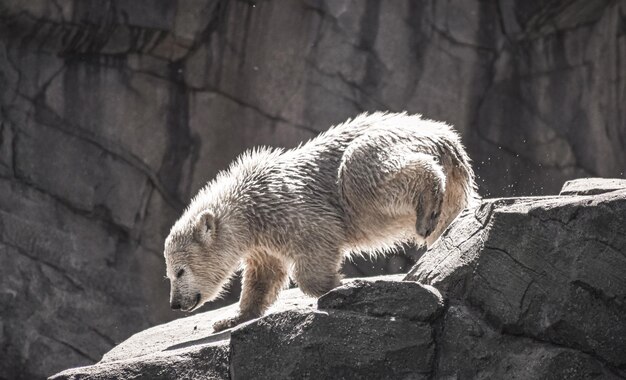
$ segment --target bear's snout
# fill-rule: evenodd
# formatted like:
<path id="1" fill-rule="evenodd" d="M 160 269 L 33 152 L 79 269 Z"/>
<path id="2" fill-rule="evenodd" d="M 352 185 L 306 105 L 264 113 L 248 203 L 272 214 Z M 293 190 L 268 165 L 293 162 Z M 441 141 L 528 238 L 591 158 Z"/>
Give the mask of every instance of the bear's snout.
<path id="1" fill-rule="evenodd" d="M 193 311 L 195 309 L 200 306 L 200 302 L 202 297 L 200 293 L 196 293 L 193 297 L 183 297 L 179 295 L 177 296 L 173 296 L 170 302 L 170 306 L 172 310 L 179 310 L 187 312 Z"/>

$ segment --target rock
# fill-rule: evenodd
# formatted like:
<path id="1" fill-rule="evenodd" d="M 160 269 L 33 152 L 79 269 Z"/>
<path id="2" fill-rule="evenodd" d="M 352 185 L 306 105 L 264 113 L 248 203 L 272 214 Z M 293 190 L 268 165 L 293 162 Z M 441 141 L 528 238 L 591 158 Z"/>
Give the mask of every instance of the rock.
<path id="1" fill-rule="evenodd" d="M 238 309 L 238 304 L 233 304 L 214 311 L 197 314 L 185 318 L 181 318 L 165 324 L 148 329 L 136 334 L 104 355 L 101 362 L 106 363 L 132 358 L 140 357 L 195 344 L 201 344 L 219 342 L 227 342 L 230 336 L 230 329 L 217 334 L 213 334 L 212 326 L 214 322 L 235 314 Z M 269 309 L 268 314 L 294 309 L 313 309 L 315 302 L 315 298 L 307 297 L 297 289 L 282 291 L 278 301 Z M 397 280 L 398 276 L 390 277 Z M 208 335 L 212 336 L 205 340 Z"/>
<path id="2" fill-rule="evenodd" d="M 136 358 L 110 363 L 104 362 L 96 366 L 81 367 L 73 370 L 63 372 L 49 378 L 50 380 L 63 379 L 82 379 L 103 380 L 126 379 L 143 379 L 147 380 L 158 379 L 229 379 L 228 357 L 230 349 L 225 342 L 215 344 L 209 344 L 177 349 L 144 357 Z"/>
<path id="3" fill-rule="evenodd" d="M 626 180 L 622 179 L 606 178 L 583 178 L 581 179 L 572 180 L 566 182 L 561 190 L 560 195 L 592 195 L 599 194 L 626 189 Z"/>
<path id="4" fill-rule="evenodd" d="M 478 310 L 473 311 L 464 305 L 451 305 L 447 311 L 442 326 L 442 331 L 437 340 L 437 347 L 440 354 L 436 371 L 437 378 L 444 379 L 456 378 L 487 379 L 592 379 L 596 378 L 609 379 L 621 378 L 609 370 L 600 361 L 589 355 L 573 349 L 563 347 L 521 336 L 504 334 L 496 330 L 482 319 Z"/>
<path id="5" fill-rule="evenodd" d="M 57 130 L 41 128 L 31 136 L 25 135 L 16 139 L 14 154 L 16 177 L 51 196 L 66 199 L 69 207 L 88 214 L 102 213 L 114 224 L 125 230 L 131 230 L 146 201 L 148 194 L 148 179 L 142 171 L 112 155 L 103 154 L 102 150 L 80 139 L 69 137 Z M 51 177 L 50 172 L 55 172 L 59 174 Z"/>
<path id="6" fill-rule="evenodd" d="M 375 317 L 356 310 L 316 310 L 314 299 L 305 296 L 297 289 L 282 292 L 279 300 L 265 317 L 217 334 L 212 334 L 212 322 L 237 312 L 235 305 L 177 320 L 139 332 L 109 352 L 94 366 L 74 368 L 50 377 L 54 380 L 83 378 L 110 379 L 126 377 L 175 379 L 180 377 L 191 378 L 298 378 L 303 377 L 326 378 L 426 378 L 432 368 L 434 356 L 433 327 L 427 323 L 386 315 Z M 415 292 L 424 300 L 440 300 L 437 293 L 413 283 L 396 283 L 401 276 L 383 276 L 345 285 L 369 300 L 381 295 L 381 289 L 412 289 L 399 293 L 408 295 L 407 299 L 395 296 L 399 303 L 409 304 L 416 301 Z M 370 289 L 374 294 L 370 297 L 364 296 Z M 420 304 L 413 304 L 413 308 L 419 309 Z"/>
<path id="7" fill-rule="evenodd" d="M 476 210 L 464 214 L 456 220 L 445 235 L 418 262 L 405 279 L 433 285 L 450 299 L 464 302 L 485 314 L 485 318 L 507 334 L 520 335 L 589 353 L 600 360 L 620 368 L 626 366 L 626 294 L 626 225 L 626 189 L 594 196 L 584 196 L 487 200 Z"/>
<path id="8" fill-rule="evenodd" d="M 0 287 L 0 313 L 3 324 L 3 332 L 0 341 L 0 356 L 8 360 L 0 360 L 0 377 L 20 378 L 6 373 L 22 374 L 23 378 L 38 378 L 33 373 L 43 370 L 90 364 L 100 359 L 103 354 L 135 332 L 161 322 L 168 308 L 166 298 L 162 304 L 147 305 L 144 300 L 143 279 L 150 277 L 140 275 L 153 266 L 160 269 L 163 259 L 150 252 L 136 251 L 120 242 L 124 235 L 120 230 L 107 224 L 95 222 L 92 217 L 75 213 L 70 207 L 57 203 L 50 195 L 21 183 L 0 178 L 0 277 L 3 283 Z M 167 284 L 161 278 L 152 285 L 167 295 Z M 137 264 L 139 260 L 143 263 L 140 270 Z M 121 298 L 127 301 L 120 305 Z"/>
<path id="9" fill-rule="evenodd" d="M 352 311 L 378 317 L 389 316 L 411 320 L 426 322 L 432 321 L 438 317 L 443 309 L 443 299 L 440 293 L 435 288 L 414 282 L 382 281 L 369 281 L 355 280 L 333 290 L 319 298 L 317 305 L 319 309 L 324 310 L 330 309 L 337 310 Z"/>
<path id="10" fill-rule="evenodd" d="M 393 318 L 378 318 L 365 315 L 331 310 L 327 312 L 319 311 L 287 311 L 264 318 L 233 332 L 231 339 L 231 376 L 236 379 L 263 378 L 281 379 L 290 378 L 343 379 L 366 378 L 377 379 L 420 378 L 427 379 L 431 369 L 434 353 L 432 330 L 428 324 Z"/>
<path id="11" fill-rule="evenodd" d="M 1 378 L 40 378 L 70 366 L 89 364 L 134 332 L 178 317 L 167 308 L 167 293 L 161 249 L 167 232 L 193 194 L 244 150 L 259 145 L 291 147 L 362 111 L 384 110 L 416 112 L 454 124 L 461 133 L 481 180 L 481 195 L 555 194 L 565 180 L 587 176 L 624 177 L 623 109 L 626 84 L 623 32 L 624 2 L 571 0 L 539 1 L 457 2 L 304 0 L 291 2 L 210 0 L 142 2 L 135 1 L 11 0 L 0 3 L 0 177 L 3 184 L 0 202 L 5 231 L 0 246 L 3 337 L 0 348 L 11 360 L 0 360 Z M 412 262 L 400 255 L 390 259 L 346 264 L 345 273 L 352 276 L 403 272 Z M 236 300 L 236 294 L 203 310 Z M 40 312 L 27 323 L 35 303 Z"/>
<path id="12" fill-rule="evenodd" d="M 238 305 L 234 304 L 215 311 L 197 314 L 144 330 L 134 335 L 105 354 L 97 365 L 75 368 L 54 375 L 49 379 L 74 379 L 87 377 L 97 379 L 115 379 L 127 377 L 171 379 L 184 378 L 200 379 L 209 378 L 229 378 L 229 342 L 231 329 L 213 335 L 212 324 L 216 321 L 236 313 Z M 294 289 L 282 292 L 278 302 L 274 304 L 269 313 L 281 312 L 285 310 L 298 309 L 312 310 L 315 300 Z M 201 365 L 195 364 L 202 361 Z"/>
<path id="13" fill-rule="evenodd" d="M 475 209 L 463 213 L 406 276 L 386 276 L 348 281 L 316 300 L 305 296 L 297 289 L 284 291 L 279 301 L 266 316 L 216 334 L 212 334 L 211 323 L 236 312 L 235 305 L 156 326 L 135 335 L 109 352 L 94 366 L 70 369 L 52 377 L 56 380 L 81 378 L 112 379 L 117 377 L 198 378 L 320 378 L 495 379 L 618 379 L 626 377 L 626 246 L 626 193 L 626 189 L 602 194 L 498 199 L 486 199 Z"/>

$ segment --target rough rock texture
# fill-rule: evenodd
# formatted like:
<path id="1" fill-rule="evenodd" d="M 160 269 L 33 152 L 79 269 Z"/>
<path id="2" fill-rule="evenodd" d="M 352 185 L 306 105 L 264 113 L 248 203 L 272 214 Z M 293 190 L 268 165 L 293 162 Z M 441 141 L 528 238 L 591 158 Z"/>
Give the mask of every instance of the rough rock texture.
<path id="1" fill-rule="evenodd" d="M 515 334 L 507 334 L 487 323 L 481 313 L 470 307 L 453 303 L 447 311 L 441 327 L 442 331 L 438 341 L 437 349 L 440 354 L 435 371 L 437 379 L 518 379 L 522 380 L 531 379 L 622 379 L 626 377 L 624 371 L 620 372 L 604 365 L 602 361 L 578 350 L 563 346 L 553 344 Z"/>
<path id="2" fill-rule="evenodd" d="M 381 379 L 416 378 L 427 378 L 434 358 L 433 329 L 427 324 L 392 318 L 378 318 L 365 315 L 331 311 L 327 312 L 312 311 L 306 312 L 288 311 L 271 316 L 264 320 L 232 333 L 231 340 L 231 377 L 244 379 L 255 378 L 280 378 L 351 379 L 368 377 Z"/>
<path id="3" fill-rule="evenodd" d="M 350 281 L 315 300 L 305 297 L 296 289 L 285 292 L 270 314 L 229 331 L 211 335 L 211 322 L 235 311 L 233 306 L 168 323 L 137 334 L 107 354 L 98 365 L 67 370 L 51 378 L 55 380 L 84 378 L 111 379 L 122 374 L 169 379 L 178 377 L 199 378 L 206 376 L 235 379 L 260 378 L 371 379 L 626 379 L 626 188 L 602 194 L 484 200 L 478 209 L 468 211 L 458 218 L 406 276 L 392 276 Z M 595 180 L 582 188 L 599 193 L 606 183 Z"/>
<path id="4" fill-rule="evenodd" d="M 161 253 L 163 238 L 191 195 L 244 149 L 259 144 L 291 147 L 333 124 L 368 109 L 408 110 L 456 124 L 477 166 L 483 195 L 539 194 L 556 193 L 563 180 L 589 175 L 623 177 L 626 165 L 623 105 L 626 101 L 625 0 L 517 0 L 444 2 L 440 1 L 246 0 L 143 1 L 131 0 L 0 0 L 0 357 L 0 377 L 41 377 L 66 367 L 91 363 L 132 333 L 175 317 L 167 308 Z M 345 270 L 350 276 L 406 267 L 407 260 L 399 256 L 375 266 L 349 266 Z"/>
<path id="5" fill-rule="evenodd" d="M 396 283 L 386 282 L 375 282 L 359 280 L 355 280 L 326 294 L 318 299 L 318 308 L 326 310 L 330 309 L 355 312 L 377 317 L 392 316 L 412 320 L 427 322 L 438 316 L 443 307 L 443 299 L 437 290 L 429 286 L 425 286 L 418 283 L 406 283 L 400 287 Z"/>
<path id="6" fill-rule="evenodd" d="M 592 195 L 605 193 L 623 189 L 626 188 L 626 180 L 622 179 L 592 178 L 584 178 L 568 181 L 566 182 L 561 190 L 560 195 Z"/>
<path id="7" fill-rule="evenodd" d="M 327 294 L 325 300 L 334 299 L 332 309 L 327 309 L 322 301 L 315 308 L 315 299 L 305 297 L 297 288 L 283 293 L 279 301 L 265 317 L 248 323 L 241 327 L 210 335 L 210 327 L 214 321 L 235 312 L 234 306 L 181 319 L 138 333 L 105 355 L 100 363 L 94 366 L 71 369 L 54 376 L 50 379 L 74 379 L 88 376 L 95 379 L 113 379 L 119 376 L 137 376 L 141 378 L 204 378 L 208 376 L 223 378 L 347 378 L 363 377 L 384 378 L 426 378 L 431 371 L 435 353 L 433 322 L 443 309 L 442 297 L 436 289 L 409 282 L 400 282 L 401 276 L 383 276 L 347 284 Z M 407 314 L 406 301 L 429 305 L 416 320 L 414 314 Z M 378 310 L 385 313 L 353 311 L 354 304 L 376 303 Z M 388 294 L 400 294 L 408 297 L 403 302 L 387 302 Z M 203 360 L 202 364 L 194 369 L 192 362 Z M 344 297 L 349 291 L 355 294 L 348 299 Z"/>
<path id="8" fill-rule="evenodd" d="M 197 314 L 148 329 L 136 334 L 104 355 L 98 365 L 70 370 L 51 378 L 77 378 L 86 377 L 94 379 L 115 379 L 122 378 L 145 379 L 209 379 L 213 378 L 222 379 L 229 377 L 229 348 L 230 330 L 212 335 L 212 327 L 213 322 L 231 315 L 237 311 L 237 305 L 232 305 L 210 312 Z M 286 310 L 311 310 L 315 303 L 315 299 L 307 297 L 296 289 L 282 292 L 279 300 L 268 313 L 279 313 Z"/>
<path id="9" fill-rule="evenodd" d="M 503 335 L 495 340 L 504 340 L 507 336 L 524 337 L 549 347 L 570 349 L 568 354 L 553 352 L 561 360 L 567 357 L 568 366 L 593 361 L 599 369 L 603 363 L 613 371 L 626 369 L 626 236 L 626 188 L 594 196 L 570 196 L 485 200 L 477 210 L 468 211 L 454 222 L 443 237 L 418 262 L 406 277 L 440 289 L 453 305 L 460 305 L 447 313 L 444 332 L 448 323 L 455 324 L 474 313 Z M 496 376 L 502 362 L 495 352 L 490 352 L 484 366 Z M 472 351 L 471 347 L 453 346 L 445 352 L 454 357 Z M 495 339 L 481 332 L 472 344 L 488 344 L 480 341 Z M 447 371 L 461 370 L 444 363 Z M 589 356 L 584 361 L 576 358 L 583 353 Z M 592 183 L 585 189 L 594 193 Z M 484 329 L 474 323 L 478 332 Z M 470 327 L 472 322 L 464 321 Z M 524 363 L 518 363 L 523 370 Z"/>

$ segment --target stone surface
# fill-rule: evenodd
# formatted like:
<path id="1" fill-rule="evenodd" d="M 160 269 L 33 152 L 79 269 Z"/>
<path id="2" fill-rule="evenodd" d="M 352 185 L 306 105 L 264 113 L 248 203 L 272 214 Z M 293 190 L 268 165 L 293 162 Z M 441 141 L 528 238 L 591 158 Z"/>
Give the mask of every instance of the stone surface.
<path id="1" fill-rule="evenodd" d="M 436 378 L 445 379 L 455 378 L 464 379 L 575 379 L 618 379 L 623 377 L 606 368 L 603 363 L 590 355 L 570 348 L 555 345 L 522 336 L 503 334 L 484 321 L 478 310 L 473 310 L 464 305 L 451 305 L 446 314 L 438 341 L 439 357 L 436 372 Z"/>
<path id="2" fill-rule="evenodd" d="M 393 316 L 397 310 L 406 310 L 408 305 L 418 310 L 425 300 L 441 301 L 439 293 L 432 288 L 422 287 L 415 283 L 399 282 L 402 276 L 383 276 L 348 283 L 337 291 L 351 289 L 365 299 L 372 300 L 391 288 L 400 290 L 394 301 L 377 306 L 379 314 L 363 313 L 358 310 L 317 310 L 315 299 L 304 296 L 298 289 L 286 290 L 265 317 L 247 323 L 234 329 L 212 334 L 212 323 L 236 312 L 235 305 L 177 320 L 151 328 L 136 334 L 106 354 L 97 365 L 71 369 L 55 375 L 51 379 L 76 379 L 80 378 L 113 379 L 121 377 L 174 379 L 179 378 L 279 378 L 426 378 L 432 370 L 434 355 L 433 314 L 427 322 L 413 321 L 414 314 Z M 431 313 L 439 313 L 442 305 L 431 306 Z"/>
<path id="3" fill-rule="evenodd" d="M 126 379 L 143 379 L 147 380 L 166 379 L 192 379 L 196 380 L 211 379 L 229 379 L 228 357 L 230 349 L 226 343 L 221 342 L 186 348 L 176 349 L 148 356 L 109 363 L 105 362 L 96 366 L 82 367 L 73 371 L 67 371 L 51 377 L 50 379 L 84 379 L 103 380 Z"/>
<path id="4" fill-rule="evenodd" d="M 264 378 L 367 379 L 626 379 L 626 255 L 626 218 L 626 188 L 602 194 L 520 198 L 486 199 L 475 209 L 463 213 L 406 276 L 399 275 L 349 280 L 316 300 L 305 296 L 297 289 L 286 290 L 266 316 L 216 334 L 212 334 L 212 322 L 237 312 L 234 305 L 170 322 L 138 333 L 106 354 L 97 365 L 67 370 L 50 378 L 55 380 L 84 378 L 107 379 L 126 377 L 173 379 L 182 377 L 232 379 Z"/>
<path id="5" fill-rule="evenodd" d="M 213 335 L 212 326 L 214 322 L 236 314 L 239 305 L 234 304 L 211 312 L 200 313 L 184 318 L 177 319 L 168 323 L 147 329 L 134 335 L 105 354 L 100 362 L 105 363 L 114 362 L 131 358 L 137 358 L 197 344 L 220 343 L 227 342 L 230 336 L 230 329 Z M 294 309 L 300 309 L 313 310 L 316 300 L 306 296 L 297 289 L 291 289 L 282 292 L 278 300 L 269 310 L 268 314 L 276 313 Z M 388 276 L 390 280 L 400 280 L 400 276 Z"/>
<path id="6" fill-rule="evenodd" d="M 260 320 L 233 332 L 231 339 L 231 377 L 236 379 L 263 378 L 281 379 L 292 378 L 339 379 L 369 378 L 373 379 L 428 378 L 434 357 L 434 345 L 432 328 L 428 324 L 393 318 L 375 318 L 367 315 L 334 311 L 286 311 Z"/>
<path id="7" fill-rule="evenodd" d="M 319 298 L 317 304 L 318 308 L 322 310 L 337 310 L 352 311 L 378 317 L 389 316 L 425 322 L 431 321 L 437 318 L 443 309 L 444 303 L 440 293 L 433 287 L 425 286 L 415 282 L 369 281 L 355 280 L 333 290 Z"/>
<path id="8" fill-rule="evenodd" d="M 212 324 L 217 320 L 233 315 L 237 310 L 237 305 L 232 305 L 210 312 L 200 313 L 147 329 L 134 335 L 105 354 L 97 365 L 71 369 L 51 377 L 51 379 L 76 379 L 80 378 L 109 379 L 117 379 L 121 377 L 155 379 L 175 379 L 180 378 L 201 379 L 208 378 L 225 379 L 229 377 L 229 344 L 231 329 L 213 335 Z M 296 309 L 312 310 L 316 300 L 305 296 L 297 289 L 282 292 L 279 300 L 272 308 L 270 313 Z M 195 364 L 202 361 L 201 365 Z"/>
<path id="9" fill-rule="evenodd" d="M 0 159 L 2 238 L 0 245 L 0 315 L 2 322 L 0 350 L 0 378 L 41 378 L 69 366 L 89 364 L 132 333 L 176 317 L 167 309 L 167 283 L 163 281 L 162 242 L 173 222 L 195 191 L 245 149 L 256 145 L 293 146 L 336 123 L 365 110 L 407 110 L 456 124 L 474 160 L 483 196 L 557 193 L 563 181 L 582 176 L 624 177 L 626 136 L 624 130 L 626 40 L 624 36 L 625 0 L 486 1 L 359 1 L 314 0 L 290 1 L 196 0 L 192 1 L 0 0 Z M 345 273 L 353 276 L 405 271 L 411 260 L 398 255 L 388 261 L 346 266 Z"/>
<path id="10" fill-rule="evenodd" d="M 559 195 L 592 195 L 605 193 L 625 189 L 626 187 L 626 180 L 622 179 L 604 178 L 582 178 L 584 179 L 579 179 L 568 181 L 564 184 Z"/>
<path id="11" fill-rule="evenodd" d="M 462 301 L 483 313 L 489 322 L 507 334 L 526 336 L 540 341 L 583 351 L 616 368 L 626 369 L 626 292 L 626 189 L 594 196 L 580 196 L 487 200 L 475 211 L 467 212 L 455 221 L 446 234 L 420 259 L 406 278 L 435 286 L 449 299 Z"/>

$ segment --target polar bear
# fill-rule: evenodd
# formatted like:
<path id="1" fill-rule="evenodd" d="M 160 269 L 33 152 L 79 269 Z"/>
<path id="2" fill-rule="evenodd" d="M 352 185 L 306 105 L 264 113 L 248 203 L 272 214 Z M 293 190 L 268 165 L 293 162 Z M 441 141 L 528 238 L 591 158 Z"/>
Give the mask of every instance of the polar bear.
<path id="1" fill-rule="evenodd" d="M 243 284 L 239 314 L 214 324 L 214 330 L 219 331 L 261 316 L 274 301 L 291 276 L 304 294 L 319 297 L 340 284 L 340 268 L 345 256 L 353 252 L 385 253 L 399 244 L 408 242 L 431 245 L 460 212 L 478 198 L 470 160 L 456 132 L 447 124 L 404 113 L 375 113 L 360 115 L 332 128 L 297 148 L 288 150 L 261 148 L 244 153 L 226 170 L 220 173 L 195 196 L 166 239 L 164 253 L 171 286 L 170 304 L 173 309 L 192 311 L 218 296 L 237 269 L 243 266 Z"/>

